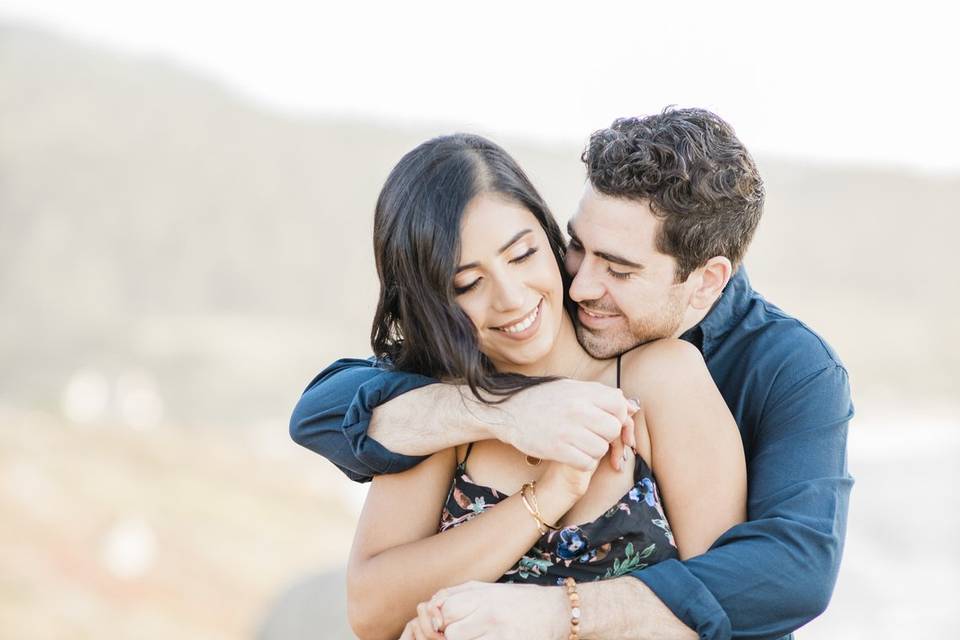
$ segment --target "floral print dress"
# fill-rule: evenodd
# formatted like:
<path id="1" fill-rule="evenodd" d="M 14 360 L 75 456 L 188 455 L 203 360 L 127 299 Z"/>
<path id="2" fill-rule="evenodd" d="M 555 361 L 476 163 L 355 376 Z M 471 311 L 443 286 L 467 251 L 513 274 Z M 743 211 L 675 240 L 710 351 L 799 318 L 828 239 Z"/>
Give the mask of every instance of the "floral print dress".
<path id="1" fill-rule="evenodd" d="M 548 585 L 559 585 L 568 576 L 580 582 L 611 578 L 627 574 L 663 560 L 679 557 L 672 534 L 663 511 L 653 474 L 644 459 L 637 455 L 633 487 L 614 505 L 593 522 L 547 532 L 535 544 L 499 581 Z M 495 505 L 508 496 L 492 488 L 474 483 L 467 474 L 465 464 L 471 449 L 471 444 L 463 461 L 459 464 L 441 516 L 440 530 L 444 531 L 462 524 Z"/>

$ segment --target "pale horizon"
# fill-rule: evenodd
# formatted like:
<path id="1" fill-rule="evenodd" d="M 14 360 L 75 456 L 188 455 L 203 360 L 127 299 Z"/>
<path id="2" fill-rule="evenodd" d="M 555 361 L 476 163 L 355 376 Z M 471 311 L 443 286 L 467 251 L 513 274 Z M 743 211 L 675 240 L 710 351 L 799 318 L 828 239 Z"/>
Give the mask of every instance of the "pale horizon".
<path id="1" fill-rule="evenodd" d="M 343 117 L 409 127 L 437 124 L 544 143 L 581 143 L 591 131 L 620 116 L 655 112 L 670 104 L 707 107 L 729 120 L 754 153 L 829 165 L 877 167 L 948 176 L 960 174 L 960 128 L 948 121 L 933 133 L 919 132 L 913 110 L 934 107 L 935 113 L 960 113 L 960 93 L 947 79 L 960 50 L 947 31 L 950 19 L 937 20 L 932 2 L 911 3 L 911 13 L 823 3 L 807 6 L 803 15 L 784 15 L 760 3 L 739 4 L 737 12 L 701 1 L 686 5 L 682 15 L 667 7 L 648 7 L 606 2 L 575 13 L 545 12 L 539 3 L 511 7 L 509 14 L 496 11 L 475 12 L 433 1 L 419 5 L 421 10 L 365 3 L 326 9 L 288 1 L 224 10 L 220 3 L 177 0 L 160 5 L 103 0 L 77 4 L 58 0 L 10 0 L 0 12 L 0 21 L 54 31 L 104 49 L 163 59 L 211 79 L 269 109 L 296 116 Z"/>

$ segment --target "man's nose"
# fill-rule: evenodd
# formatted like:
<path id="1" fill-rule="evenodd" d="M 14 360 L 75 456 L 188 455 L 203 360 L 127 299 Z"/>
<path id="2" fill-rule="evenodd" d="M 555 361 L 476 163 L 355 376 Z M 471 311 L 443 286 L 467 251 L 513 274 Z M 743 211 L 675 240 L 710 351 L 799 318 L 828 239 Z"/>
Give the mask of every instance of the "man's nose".
<path id="1" fill-rule="evenodd" d="M 583 261 L 580 265 L 571 283 L 569 293 L 572 300 L 576 302 L 580 302 L 599 299 L 603 297 L 605 290 L 601 281 L 595 274 L 593 269 L 587 263 L 587 261 Z"/>

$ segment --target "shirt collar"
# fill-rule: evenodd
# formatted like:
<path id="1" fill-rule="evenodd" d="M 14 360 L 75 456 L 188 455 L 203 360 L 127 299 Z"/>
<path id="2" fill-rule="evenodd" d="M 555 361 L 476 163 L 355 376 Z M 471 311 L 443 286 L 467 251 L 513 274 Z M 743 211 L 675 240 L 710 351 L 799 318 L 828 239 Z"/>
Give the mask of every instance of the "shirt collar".
<path id="1" fill-rule="evenodd" d="M 711 309 L 701 322 L 679 337 L 697 346 L 706 357 L 711 353 L 719 341 L 741 320 L 748 310 L 750 302 L 754 296 L 745 268 L 741 265 L 730 279 L 720 296 Z"/>

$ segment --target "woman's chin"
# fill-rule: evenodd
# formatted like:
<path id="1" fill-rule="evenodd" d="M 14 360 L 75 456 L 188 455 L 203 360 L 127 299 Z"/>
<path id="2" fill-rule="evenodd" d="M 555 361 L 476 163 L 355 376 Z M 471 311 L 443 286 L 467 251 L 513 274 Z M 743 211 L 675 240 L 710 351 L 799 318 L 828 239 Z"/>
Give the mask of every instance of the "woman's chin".
<path id="1" fill-rule="evenodd" d="M 522 343 L 518 342 L 513 344 L 498 344 L 495 355 L 487 353 L 499 371 L 516 371 L 520 369 L 531 367 L 540 363 L 552 352 L 553 342 L 550 338 L 550 332 L 541 330 L 538 335 Z"/>

